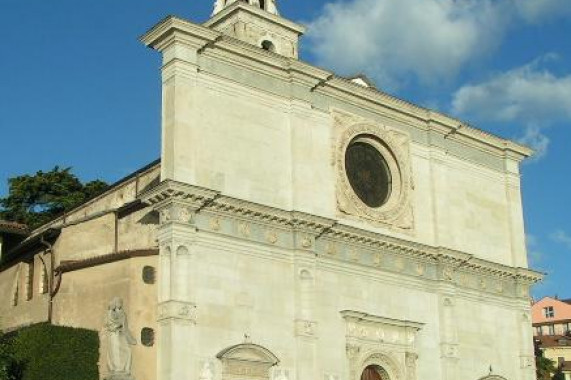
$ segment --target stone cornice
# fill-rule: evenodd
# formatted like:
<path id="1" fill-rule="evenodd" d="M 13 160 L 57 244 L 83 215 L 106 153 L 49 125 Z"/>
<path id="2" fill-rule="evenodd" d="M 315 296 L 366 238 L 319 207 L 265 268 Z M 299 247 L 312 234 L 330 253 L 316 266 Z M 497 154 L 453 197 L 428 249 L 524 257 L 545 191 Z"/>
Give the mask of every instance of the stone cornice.
<path id="1" fill-rule="evenodd" d="M 157 50 L 162 51 L 175 36 L 177 36 L 185 41 L 194 45 L 198 43 L 199 47 L 201 42 L 205 43 L 211 43 L 221 36 L 220 33 L 174 16 L 168 16 L 139 38 L 147 46 Z"/>
<path id="2" fill-rule="evenodd" d="M 206 28 L 212 28 L 230 17 L 235 13 L 242 11 L 257 16 L 289 30 L 300 35 L 305 34 L 305 27 L 301 25 L 279 16 L 270 13 L 242 2 L 235 2 L 233 5 L 226 8 L 219 12 L 203 24 Z"/>
<path id="3" fill-rule="evenodd" d="M 176 40 L 194 47 L 198 53 L 221 59 L 227 64 L 260 72 L 282 80 L 286 79 L 292 82 L 300 81 L 317 85 L 311 90 L 326 96 L 330 96 L 340 100 L 375 112 L 376 106 L 385 109 L 384 114 L 390 113 L 392 117 L 404 116 L 412 120 L 411 125 L 424 130 L 431 130 L 447 138 L 452 138 L 468 145 L 503 158 L 520 161 L 534 153 L 532 149 L 472 127 L 461 121 L 444 114 L 427 109 L 372 88 L 366 88 L 336 75 L 331 72 L 299 61 L 266 51 L 208 28 L 170 15 L 141 37 L 141 41 L 146 45 L 160 51 Z M 254 67 L 246 63 L 256 61 L 259 67 Z M 237 6 L 249 7 L 237 3 Z M 272 68 L 268 71 L 263 67 Z"/>
<path id="4" fill-rule="evenodd" d="M 159 209 L 168 203 L 179 202 L 191 207 L 192 210 L 196 211 L 213 200 L 219 193 L 212 190 L 175 181 L 163 181 L 162 183 L 145 192 L 140 195 L 140 199 L 147 204 L 154 207 L 155 209 Z"/>
<path id="5" fill-rule="evenodd" d="M 225 196 L 215 191 L 170 180 L 163 182 L 154 188 L 141 195 L 141 200 L 158 210 L 174 203 L 182 204 L 195 214 L 203 212 L 231 218 L 235 218 L 260 225 L 264 228 L 286 230 L 312 235 L 315 242 L 319 239 L 335 242 L 345 243 L 368 250 L 381 249 L 392 254 L 398 254 L 399 258 L 432 263 L 439 267 L 443 278 L 451 281 L 455 273 L 466 272 L 500 280 L 510 279 L 526 285 L 540 281 L 544 274 L 525 268 L 518 268 L 478 258 L 473 255 L 443 247 L 437 247 L 385 235 L 348 226 L 331 219 L 296 211 L 287 211 Z"/>
<path id="6" fill-rule="evenodd" d="M 340 312 L 342 316 L 346 321 L 350 322 L 354 322 L 387 325 L 404 328 L 411 328 L 416 330 L 420 330 L 424 325 L 424 323 L 415 322 L 406 320 L 400 320 L 387 318 L 373 315 L 361 312 L 349 310 L 345 310 Z"/>

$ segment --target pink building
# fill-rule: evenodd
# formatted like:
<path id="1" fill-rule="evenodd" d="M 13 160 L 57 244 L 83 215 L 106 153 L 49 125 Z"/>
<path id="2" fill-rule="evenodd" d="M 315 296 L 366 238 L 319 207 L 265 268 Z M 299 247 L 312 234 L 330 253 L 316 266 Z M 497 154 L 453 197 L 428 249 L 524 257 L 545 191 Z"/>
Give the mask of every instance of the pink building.
<path id="1" fill-rule="evenodd" d="M 545 357 L 554 361 L 557 366 L 560 367 L 565 376 L 566 380 L 571 380 L 571 299 L 565 300 L 561 300 L 549 297 L 545 297 L 532 305 L 532 321 L 534 330 L 535 340 Z"/>
<path id="2" fill-rule="evenodd" d="M 545 297 L 532 305 L 532 319 L 535 336 L 542 336 L 567 335 L 571 330 L 571 300 L 559 300 L 555 298 Z"/>

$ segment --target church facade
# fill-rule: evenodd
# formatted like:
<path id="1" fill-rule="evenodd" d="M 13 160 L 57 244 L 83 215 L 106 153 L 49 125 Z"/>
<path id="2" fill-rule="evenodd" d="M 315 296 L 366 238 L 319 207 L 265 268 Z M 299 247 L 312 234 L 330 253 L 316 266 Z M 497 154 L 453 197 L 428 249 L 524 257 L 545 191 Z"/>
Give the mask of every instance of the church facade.
<path id="1" fill-rule="evenodd" d="M 529 288 L 542 276 L 527 268 L 519 164 L 532 153 L 527 147 L 480 131 L 446 115 L 411 104 L 377 90 L 365 80 L 343 78 L 298 60 L 299 40 L 305 28 L 280 16 L 274 0 L 216 1 L 211 18 L 202 25 L 169 16 L 143 35 L 142 42 L 162 55 L 162 139 L 161 160 L 75 213 L 82 222 L 70 225 L 59 220 L 33 233 L 29 240 L 52 227 L 66 232 L 54 237 L 55 251 L 84 252 L 81 261 L 55 257 L 54 267 L 89 269 L 78 261 L 111 263 L 99 248 L 88 249 L 97 239 L 75 239 L 69 228 L 83 229 L 84 237 L 99 233 L 101 226 L 88 216 L 115 209 L 115 235 L 121 242 L 108 250 L 130 262 L 114 272 L 117 278 L 143 265 L 157 267 L 156 287 L 139 289 L 135 274 L 129 283 L 106 285 L 104 268 L 75 281 L 99 281 L 103 293 L 98 304 L 104 314 L 105 302 L 118 295 L 124 299 L 126 313 L 136 334 L 146 324 L 156 330 L 156 340 L 150 352 L 135 345 L 132 375 L 139 380 L 250 380 L 379 380 L 535 379 Z M 56 323 L 84 325 L 80 312 L 67 317 L 65 307 L 74 309 L 82 302 L 69 289 L 67 302 L 53 300 Z M 0 287 L 9 277 L 17 270 L 10 266 L 0 272 Z M 101 329 L 101 321 L 85 317 L 91 327 Z M 13 314 L 16 325 L 18 312 L 14 308 L 1 311 Z"/>

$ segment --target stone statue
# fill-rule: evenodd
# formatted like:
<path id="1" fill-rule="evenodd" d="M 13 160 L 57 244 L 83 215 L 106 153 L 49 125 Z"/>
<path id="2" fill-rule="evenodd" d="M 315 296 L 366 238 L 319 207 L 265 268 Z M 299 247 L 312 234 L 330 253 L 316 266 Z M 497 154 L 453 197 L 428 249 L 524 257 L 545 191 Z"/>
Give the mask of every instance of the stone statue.
<path id="1" fill-rule="evenodd" d="M 208 361 L 204 363 L 200 376 L 199 380 L 213 380 L 214 376 L 214 374 L 212 368 L 212 364 Z"/>
<path id="2" fill-rule="evenodd" d="M 272 14 L 279 15 L 279 13 L 277 7 L 277 3 L 276 5 L 277 0 L 266 0 L 267 4 L 266 5 L 266 11 Z"/>
<path id="3" fill-rule="evenodd" d="M 225 0 L 216 0 L 214 5 L 214 9 L 212 15 L 213 16 L 219 12 L 223 10 L 226 4 Z"/>
<path id="4" fill-rule="evenodd" d="M 109 374 L 105 380 L 134 380 L 131 374 L 131 365 L 132 357 L 130 345 L 135 345 L 136 341 L 129 330 L 127 320 L 127 316 L 123 307 L 123 300 L 115 296 L 109 304 L 104 323 L 104 329 L 106 333 L 108 345 L 107 352 L 107 363 Z"/>

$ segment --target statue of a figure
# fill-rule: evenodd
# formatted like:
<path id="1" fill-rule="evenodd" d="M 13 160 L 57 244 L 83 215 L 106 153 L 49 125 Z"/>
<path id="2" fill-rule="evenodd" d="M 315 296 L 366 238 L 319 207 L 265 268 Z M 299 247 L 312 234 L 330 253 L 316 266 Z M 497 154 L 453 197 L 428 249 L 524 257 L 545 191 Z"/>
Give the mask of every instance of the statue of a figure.
<path id="1" fill-rule="evenodd" d="M 276 5 L 277 0 L 266 0 L 267 4 L 266 5 L 266 11 L 272 14 L 279 15 L 279 13 L 277 7 L 277 3 Z"/>
<path id="2" fill-rule="evenodd" d="M 214 5 L 214 9 L 212 15 L 213 16 L 224 9 L 226 2 L 225 0 L 216 0 Z"/>
<path id="3" fill-rule="evenodd" d="M 123 307 L 123 300 L 115 296 L 109 304 L 104 323 L 104 329 L 107 335 L 108 348 L 107 357 L 107 363 L 109 375 L 105 380 L 135 380 L 131 375 L 131 360 L 132 362 L 131 345 L 136 345 L 136 341 L 129 330 L 126 313 Z"/>

